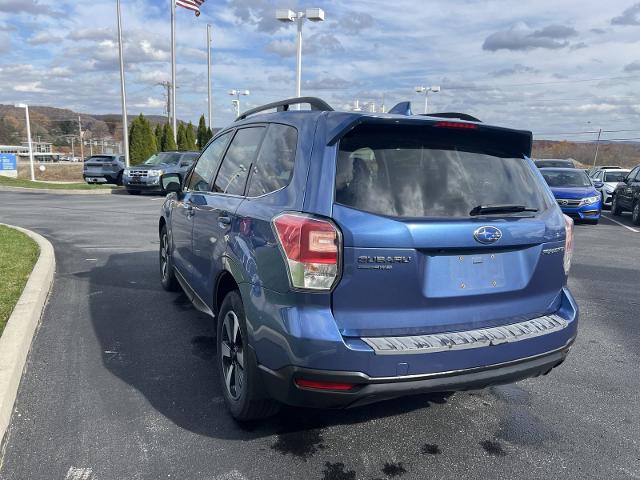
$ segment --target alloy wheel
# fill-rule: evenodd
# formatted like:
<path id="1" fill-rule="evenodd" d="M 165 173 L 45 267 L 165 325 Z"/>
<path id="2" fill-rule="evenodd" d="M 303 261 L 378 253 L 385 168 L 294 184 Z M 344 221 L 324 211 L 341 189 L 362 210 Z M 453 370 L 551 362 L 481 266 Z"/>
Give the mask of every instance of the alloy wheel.
<path id="1" fill-rule="evenodd" d="M 160 263 L 162 279 L 166 281 L 169 271 L 169 261 L 168 256 L 169 254 L 168 237 L 166 233 L 162 236 L 160 250 Z"/>
<path id="2" fill-rule="evenodd" d="M 222 371 L 227 392 L 233 400 L 238 400 L 241 396 L 243 391 L 245 380 L 245 374 L 244 351 L 242 335 L 239 320 L 235 312 L 231 310 L 226 315 L 223 322 L 222 333 L 222 338 L 220 343 L 221 353 Z"/>
<path id="3" fill-rule="evenodd" d="M 637 225 L 640 224 L 640 201 L 635 204 L 632 214 L 632 222 Z"/>

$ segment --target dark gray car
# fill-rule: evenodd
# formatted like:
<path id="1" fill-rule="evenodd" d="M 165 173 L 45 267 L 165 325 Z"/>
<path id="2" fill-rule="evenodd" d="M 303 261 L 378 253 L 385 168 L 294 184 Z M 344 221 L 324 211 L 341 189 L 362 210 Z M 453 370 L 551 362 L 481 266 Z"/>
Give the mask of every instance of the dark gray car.
<path id="1" fill-rule="evenodd" d="M 174 173 L 179 175 L 181 179 L 185 177 L 192 165 L 199 155 L 199 152 L 189 151 L 184 152 L 161 152 L 153 155 L 142 164 L 130 167 L 124 171 L 123 180 L 123 184 L 129 194 L 138 194 L 142 192 L 164 193 L 160 180 L 163 175 L 170 173 Z"/>
<path id="2" fill-rule="evenodd" d="M 85 160 L 83 171 L 83 178 L 88 183 L 110 183 L 118 185 L 122 184 L 123 173 L 125 166 L 125 157 L 121 155 L 107 154 L 93 155 Z"/>

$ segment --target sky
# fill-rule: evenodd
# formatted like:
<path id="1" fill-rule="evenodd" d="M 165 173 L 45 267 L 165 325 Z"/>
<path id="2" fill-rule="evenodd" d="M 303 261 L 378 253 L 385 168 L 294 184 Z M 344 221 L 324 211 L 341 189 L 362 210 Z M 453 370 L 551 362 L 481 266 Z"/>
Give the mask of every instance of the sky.
<path id="1" fill-rule="evenodd" d="M 349 110 L 354 101 L 384 103 L 388 108 L 401 101 L 412 100 L 415 112 L 422 113 L 425 99 L 414 91 L 416 86 L 440 86 L 442 91 L 429 95 L 429 111 L 451 111 L 469 113 L 488 123 L 532 130 L 538 138 L 592 140 L 594 130 L 604 129 L 603 139 L 640 138 L 640 2 L 625 0 L 540 0 L 532 1 L 472 0 L 308 0 L 206 0 L 200 17 L 185 9 L 177 8 L 177 117 L 195 122 L 207 109 L 206 23 L 213 25 L 214 127 L 223 127 L 235 118 L 229 89 L 250 90 L 250 95 L 242 98 L 242 110 L 295 95 L 295 25 L 275 21 L 275 8 L 323 7 L 327 21 L 304 24 L 303 95 L 322 97 L 336 109 Z M 86 113 L 120 113 L 120 95 L 115 0 L 0 0 L 0 105 L 21 102 L 65 108 Z M 129 114 L 164 114 L 164 89 L 157 84 L 170 79 L 170 0 L 122 0 L 122 16 Z"/>

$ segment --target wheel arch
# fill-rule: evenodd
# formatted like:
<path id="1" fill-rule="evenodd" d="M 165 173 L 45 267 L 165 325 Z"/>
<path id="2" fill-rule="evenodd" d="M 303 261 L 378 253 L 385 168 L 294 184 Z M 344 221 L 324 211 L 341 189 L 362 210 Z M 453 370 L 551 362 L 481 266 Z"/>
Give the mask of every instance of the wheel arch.
<path id="1" fill-rule="evenodd" d="M 213 294 L 212 308 L 214 315 L 218 315 L 219 312 L 225 297 L 228 293 L 235 290 L 239 290 L 239 284 L 229 270 L 223 270 L 219 275 L 216 281 Z"/>

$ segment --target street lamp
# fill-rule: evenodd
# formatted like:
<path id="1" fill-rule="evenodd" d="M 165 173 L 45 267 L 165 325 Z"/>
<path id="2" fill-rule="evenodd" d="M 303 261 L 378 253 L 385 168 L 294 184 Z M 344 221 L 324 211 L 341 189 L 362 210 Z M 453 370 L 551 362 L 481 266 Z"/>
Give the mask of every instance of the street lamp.
<path id="1" fill-rule="evenodd" d="M 27 104 L 19 103 L 21 104 L 15 104 L 15 108 L 25 108 L 26 119 L 27 133 L 29 150 L 30 162 L 30 168 L 31 180 L 35 182 L 34 161 L 32 142 L 31 134 L 29 113 L 29 109 Z"/>
<path id="2" fill-rule="evenodd" d="M 247 96 L 251 95 L 249 90 L 245 90 L 233 89 L 228 92 L 230 96 L 234 96 L 237 98 L 233 100 L 232 99 L 232 104 L 235 106 L 236 110 L 236 117 L 240 117 L 240 96 Z"/>
<path id="3" fill-rule="evenodd" d="M 433 86 L 429 87 L 421 86 L 417 86 L 415 89 L 416 93 L 425 95 L 425 103 L 424 114 L 428 114 L 428 95 L 430 92 L 437 93 L 441 90 L 440 86 Z"/>
<path id="4" fill-rule="evenodd" d="M 323 9 L 319 8 L 307 8 L 306 11 L 295 12 L 290 9 L 280 9 L 276 10 L 276 17 L 279 21 L 291 23 L 296 22 L 297 24 L 297 58 L 296 81 L 296 97 L 301 97 L 302 43 L 302 28 L 305 19 L 315 22 L 322 22 L 325 18 L 325 13 Z M 301 108 L 298 104 L 297 109 Z"/>

